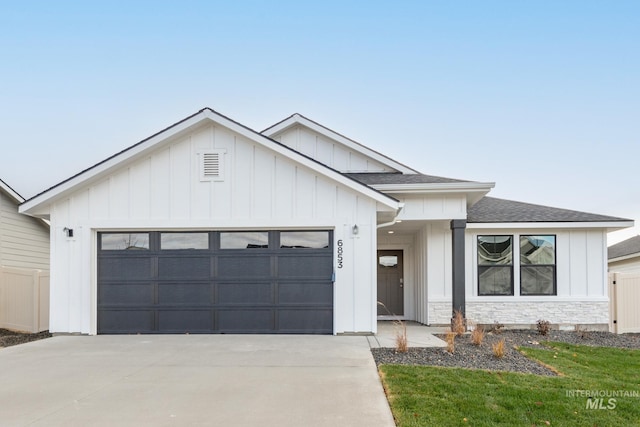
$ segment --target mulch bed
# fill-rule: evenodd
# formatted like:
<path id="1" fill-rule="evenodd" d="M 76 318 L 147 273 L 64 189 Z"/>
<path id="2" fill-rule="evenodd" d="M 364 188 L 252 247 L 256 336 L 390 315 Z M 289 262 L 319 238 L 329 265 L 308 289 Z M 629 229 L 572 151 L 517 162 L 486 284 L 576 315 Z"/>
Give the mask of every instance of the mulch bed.
<path id="1" fill-rule="evenodd" d="M 40 333 L 25 333 L 12 331 L 5 329 L 0 328 L 0 348 L 5 347 L 21 344 L 42 339 L 48 338 L 52 336 L 48 331 L 38 332 Z"/>
<path id="2" fill-rule="evenodd" d="M 468 334 L 456 338 L 454 353 L 450 353 L 444 348 L 410 348 L 407 353 L 399 353 L 393 348 L 372 348 L 372 353 L 377 365 L 386 364 L 421 365 L 507 371 L 551 376 L 556 374 L 547 368 L 521 354 L 515 347 L 533 347 L 544 348 L 542 344 L 545 341 L 563 342 L 573 344 L 634 349 L 640 349 L 640 334 L 627 334 L 619 335 L 607 332 L 561 331 L 551 331 L 545 336 L 541 336 L 534 330 L 506 330 L 499 333 L 488 333 L 480 347 L 472 343 Z M 504 338 L 506 352 L 503 358 L 498 358 L 493 355 L 492 344 Z"/>

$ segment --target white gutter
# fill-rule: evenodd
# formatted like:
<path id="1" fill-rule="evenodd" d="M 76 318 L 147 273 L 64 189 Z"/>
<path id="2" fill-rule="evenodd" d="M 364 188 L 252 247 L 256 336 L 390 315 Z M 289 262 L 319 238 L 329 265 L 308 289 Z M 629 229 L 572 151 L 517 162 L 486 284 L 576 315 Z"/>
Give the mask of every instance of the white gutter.
<path id="1" fill-rule="evenodd" d="M 400 207 L 397 209 L 396 214 L 393 221 L 385 223 L 379 224 L 375 227 L 378 229 L 388 227 L 393 225 L 397 223 L 397 218 L 400 213 L 404 207 L 406 205 L 403 203 L 399 203 Z"/>
<path id="2" fill-rule="evenodd" d="M 374 184 L 369 186 L 379 191 L 393 193 L 413 193 L 450 192 L 488 191 L 495 187 L 495 183 L 491 182 L 457 182 L 453 183 L 422 183 L 400 184 Z"/>
<path id="3" fill-rule="evenodd" d="M 615 262 L 623 261 L 635 258 L 640 257 L 640 253 L 637 252 L 637 253 L 630 254 L 617 257 L 608 259 L 608 263 Z"/>

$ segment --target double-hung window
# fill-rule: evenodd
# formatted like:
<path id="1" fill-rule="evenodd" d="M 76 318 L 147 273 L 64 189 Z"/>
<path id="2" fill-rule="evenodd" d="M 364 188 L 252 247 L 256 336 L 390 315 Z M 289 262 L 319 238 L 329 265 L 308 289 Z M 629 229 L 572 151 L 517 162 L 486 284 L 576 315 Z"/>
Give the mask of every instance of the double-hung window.
<path id="1" fill-rule="evenodd" d="M 556 235 L 480 235 L 477 239 L 478 296 L 510 296 L 515 295 L 514 289 L 514 282 L 519 284 L 519 289 L 515 289 L 522 296 L 557 295 L 556 276 Z M 514 272 L 514 259 L 519 261 L 519 269 Z M 519 245 L 514 248 L 514 241 L 519 240 Z"/>
<path id="2" fill-rule="evenodd" d="M 520 235 L 520 295 L 556 295 L 556 236 L 550 235 Z"/>
<path id="3" fill-rule="evenodd" d="M 513 295 L 513 236 L 497 236 L 478 236 L 478 267 L 479 295 Z"/>

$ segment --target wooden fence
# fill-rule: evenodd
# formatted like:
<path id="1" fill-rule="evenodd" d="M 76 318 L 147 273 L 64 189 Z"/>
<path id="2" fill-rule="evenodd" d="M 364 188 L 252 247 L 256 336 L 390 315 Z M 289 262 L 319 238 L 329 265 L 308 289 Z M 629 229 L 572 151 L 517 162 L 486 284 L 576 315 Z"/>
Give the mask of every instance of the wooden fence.
<path id="1" fill-rule="evenodd" d="M 640 333 L 640 274 L 609 273 L 609 296 L 610 302 L 609 331 L 617 333 Z"/>
<path id="2" fill-rule="evenodd" d="M 45 271 L 0 267 L 0 328 L 33 333 L 49 329 L 49 272 Z"/>

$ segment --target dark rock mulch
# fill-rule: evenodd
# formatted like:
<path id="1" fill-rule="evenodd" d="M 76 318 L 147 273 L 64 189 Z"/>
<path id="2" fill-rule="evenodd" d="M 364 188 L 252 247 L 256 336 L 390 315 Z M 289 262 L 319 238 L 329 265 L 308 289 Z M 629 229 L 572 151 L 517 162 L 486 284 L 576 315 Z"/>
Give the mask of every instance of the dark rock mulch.
<path id="1" fill-rule="evenodd" d="M 0 328 L 0 348 L 5 347 L 21 344 L 42 339 L 48 338 L 52 336 L 49 331 L 45 331 L 37 333 L 29 333 L 17 332 L 5 329 Z"/>
<path id="2" fill-rule="evenodd" d="M 444 348 L 410 348 L 407 353 L 398 353 L 394 348 L 375 348 L 371 350 L 377 365 L 388 364 L 421 365 L 507 371 L 551 376 L 556 374 L 551 370 L 528 358 L 515 349 L 515 347 L 531 347 L 544 348 L 543 342 L 548 341 L 563 342 L 573 344 L 634 349 L 640 349 L 640 334 L 630 334 L 618 335 L 607 332 L 550 331 L 547 336 L 541 336 L 534 330 L 505 330 L 498 334 L 488 333 L 480 346 L 473 345 L 468 334 L 456 338 L 454 354 L 450 353 Z M 495 357 L 492 350 L 492 344 L 504 338 L 505 342 L 505 355 L 501 358 Z"/>

